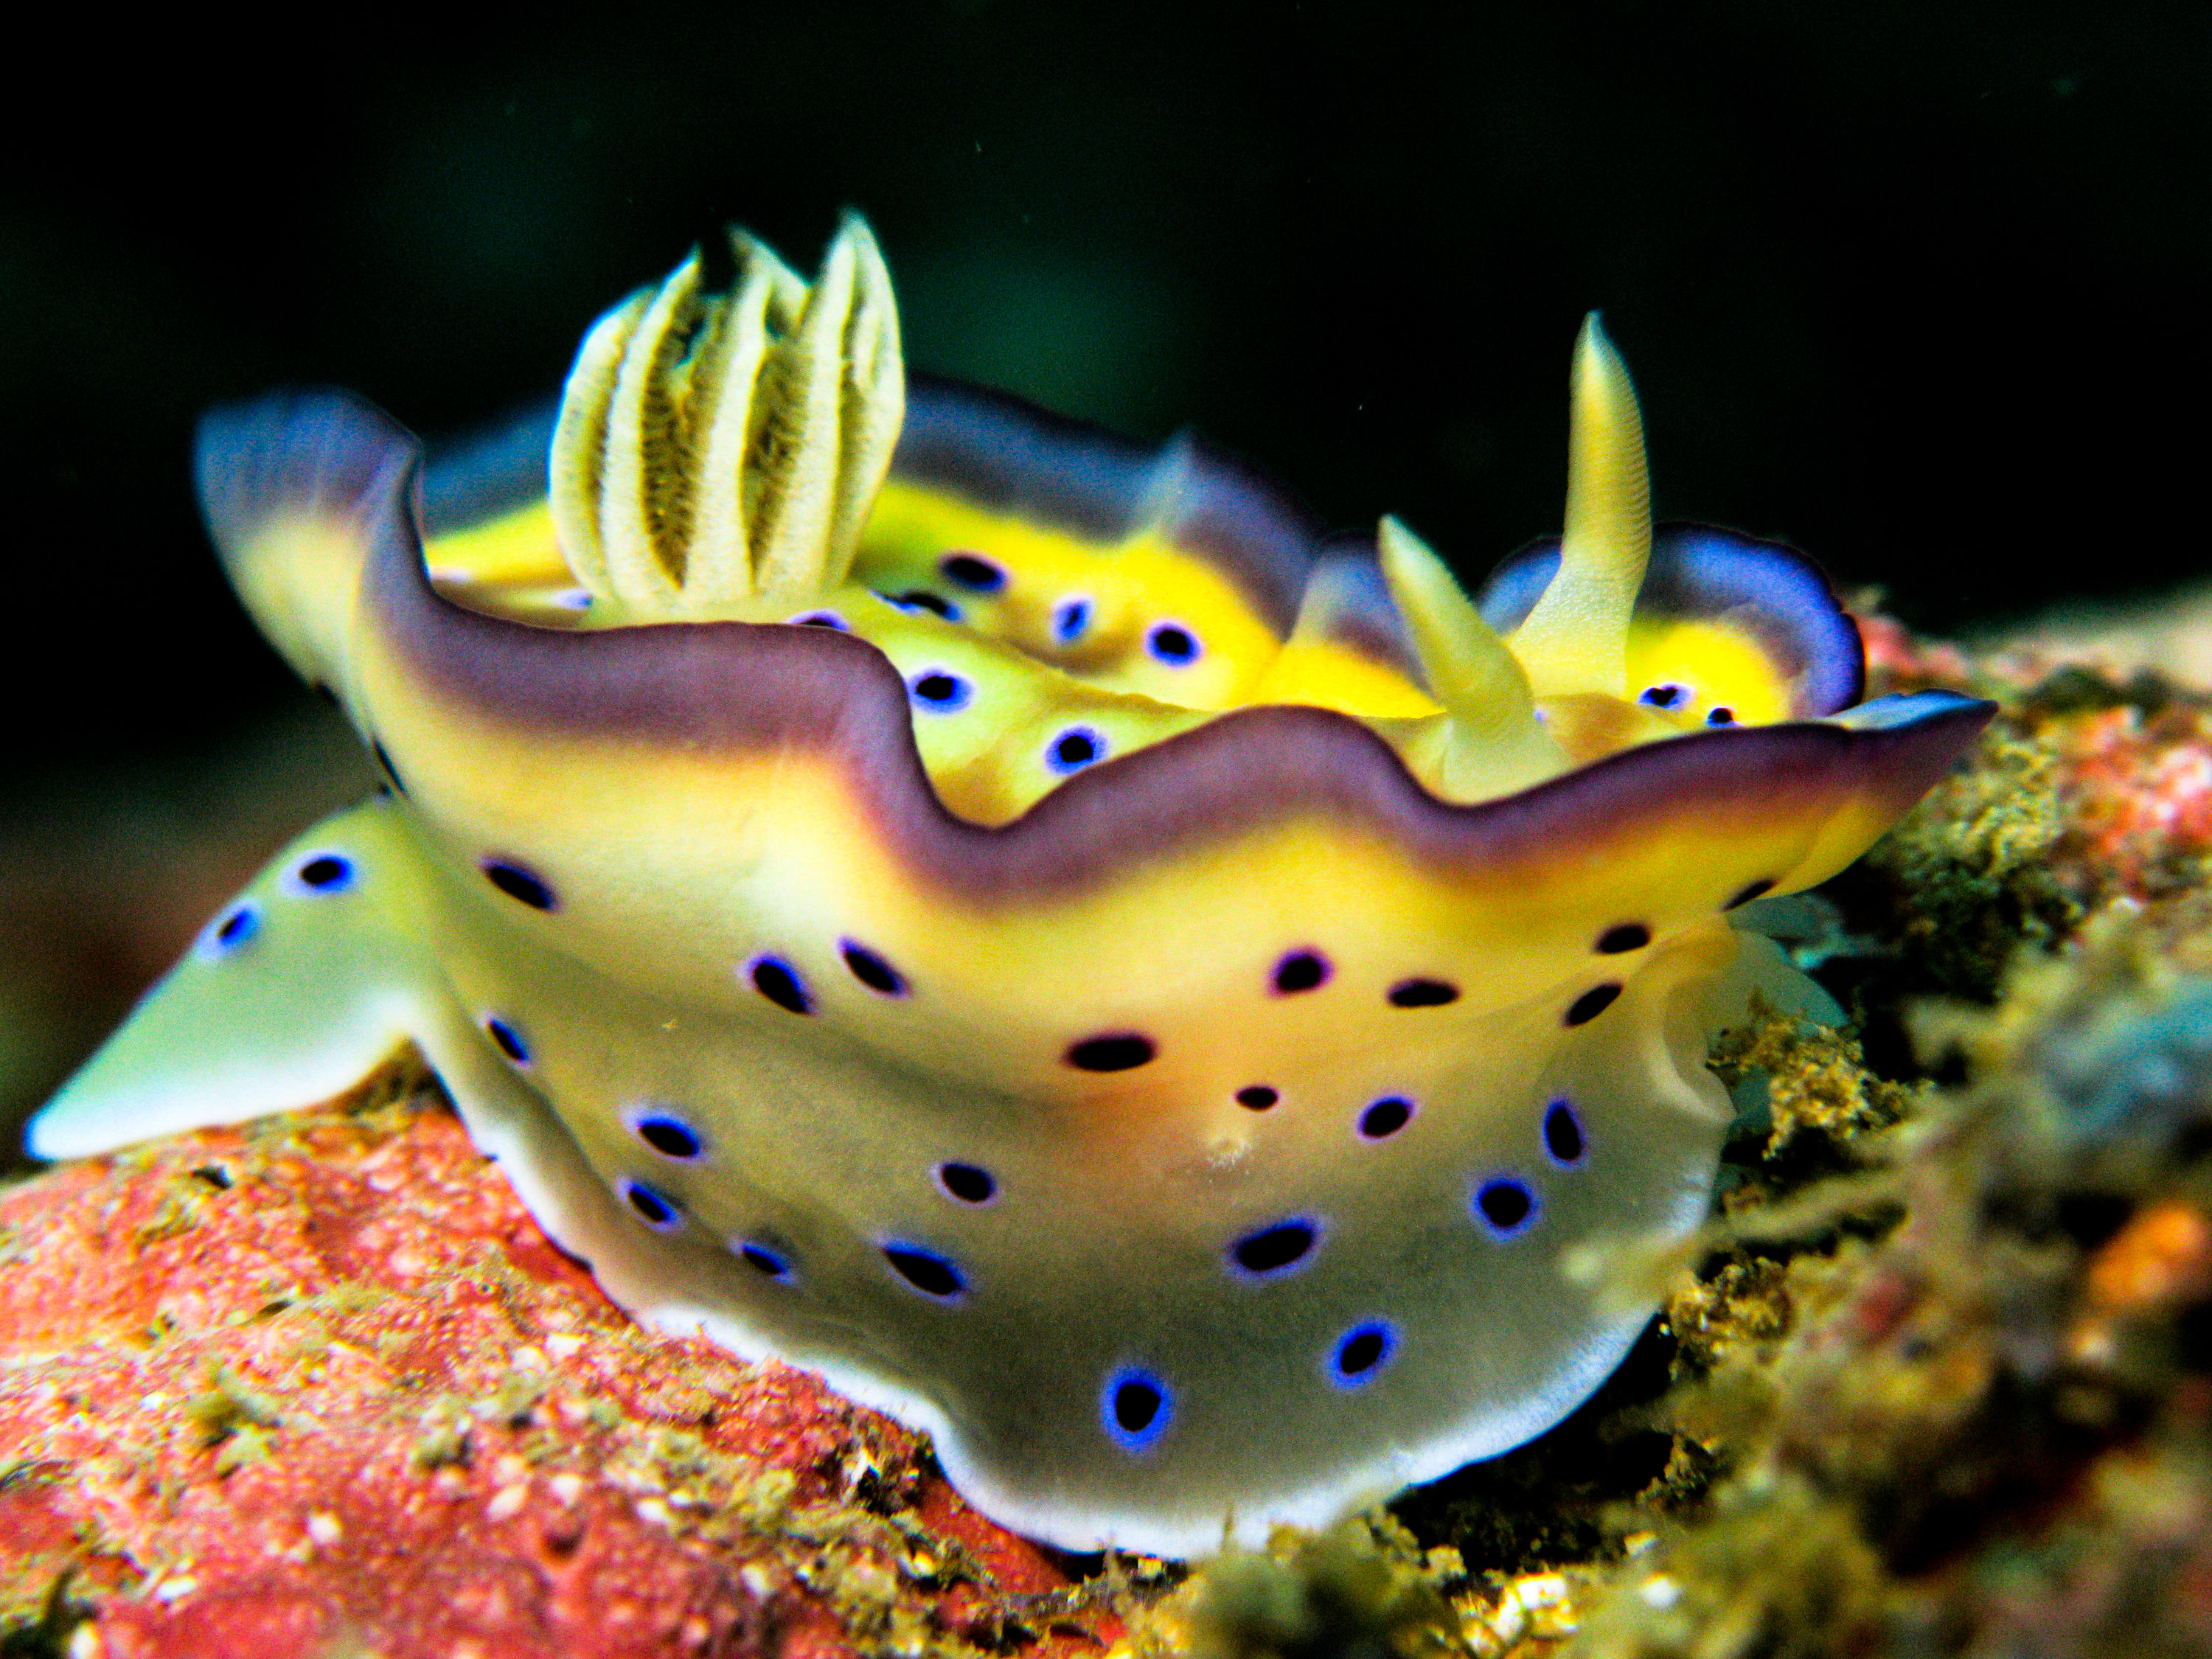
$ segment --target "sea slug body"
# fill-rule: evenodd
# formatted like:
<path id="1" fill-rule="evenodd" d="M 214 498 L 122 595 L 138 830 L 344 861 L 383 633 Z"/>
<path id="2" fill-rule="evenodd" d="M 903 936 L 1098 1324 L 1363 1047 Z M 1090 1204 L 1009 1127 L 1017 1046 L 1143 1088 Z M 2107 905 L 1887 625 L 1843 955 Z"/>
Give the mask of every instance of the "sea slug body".
<path id="1" fill-rule="evenodd" d="M 1988 707 L 1936 692 L 1863 704 L 1859 636 L 1816 569 L 1790 550 L 1708 527 L 1650 526 L 1634 393 L 1595 320 L 1577 349 L 1565 533 L 1510 560 L 1476 600 L 1394 520 L 1365 550 L 1329 544 L 1253 477 L 1188 441 L 1154 454 L 990 394 L 907 378 L 883 262 L 854 220 L 811 286 L 742 234 L 728 290 L 708 292 L 696 258 L 592 328 L 556 412 L 428 466 L 408 433 L 342 393 L 289 393 L 209 417 L 198 460 L 204 507 L 234 584 L 274 645 L 344 707 L 390 789 L 313 828 L 254 882 L 32 1127 L 33 1150 L 61 1158 L 327 1097 L 412 1042 L 546 1230 L 640 1318 L 818 1369 L 849 1394 L 928 1429 L 955 1484 L 1006 1524 L 1065 1546 L 1187 1553 L 1304 1521 L 1528 1440 L 1589 1395 L 1646 1322 L 1561 1272 L 1577 1244 L 1685 1231 L 1705 1216 L 1729 1109 L 1703 1055 L 1756 983 L 1787 996 L 1792 971 L 1731 909 L 1822 881 L 1856 858 L 1973 742 Z"/>

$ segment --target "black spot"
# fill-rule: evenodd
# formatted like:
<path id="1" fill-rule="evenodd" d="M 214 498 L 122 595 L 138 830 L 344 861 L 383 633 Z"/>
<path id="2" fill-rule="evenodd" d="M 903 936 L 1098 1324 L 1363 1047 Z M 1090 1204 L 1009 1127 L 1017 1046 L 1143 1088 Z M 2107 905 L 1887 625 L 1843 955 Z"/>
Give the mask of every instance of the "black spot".
<path id="1" fill-rule="evenodd" d="M 854 977 L 869 988 L 886 996 L 902 996 L 908 989 L 903 978 L 881 955 L 848 939 L 842 944 L 841 951 L 842 959 Z"/>
<path id="2" fill-rule="evenodd" d="M 195 1167 L 191 1172 L 192 1176 L 217 1190 L 229 1190 L 234 1185 L 233 1180 L 227 1170 L 218 1164 Z"/>
<path id="3" fill-rule="evenodd" d="M 782 1254 L 766 1245 L 757 1242 L 748 1241 L 739 1245 L 738 1253 L 741 1259 L 756 1270 L 770 1278 L 781 1279 L 787 1276 L 791 1270 L 790 1261 Z"/>
<path id="4" fill-rule="evenodd" d="M 1449 982 L 1429 978 L 1414 978 L 1399 983 L 1388 993 L 1388 1002 L 1401 1009 L 1443 1006 L 1455 1001 L 1460 994 L 1458 988 Z"/>
<path id="5" fill-rule="evenodd" d="M 891 1267 L 916 1289 L 935 1298 L 948 1299 L 960 1295 L 965 1289 L 965 1279 L 949 1259 L 916 1247 L 902 1245 L 884 1245 L 883 1254 Z"/>
<path id="6" fill-rule="evenodd" d="M 1231 1247 L 1231 1255 L 1237 1265 L 1249 1273 L 1263 1276 L 1281 1272 L 1304 1259 L 1313 1249 L 1317 1236 L 1313 1224 L 1302 1219 L 1276 1224 L 1241 1238 Z"/>
<path id="7" fill-rule="evenodd" d="M 1736 717 L 1732 708 L 1726 706 L 1717 706 L 1710 710 L 1706 717 L 1706 723 L 1712 726 L 1724 726 L 1735 724 Z"/>
<path id="8" fill-rule="evenodd" d="M 403 795 L 407 793 L 406 787 L 399 775 L 389 753 L 380 741 L 373 739 L 370 745 L 374 759 L 383 772 L 395 791 Z"/>
<path id="9" fill-rule="evenodd" d="M 1138 1033 L 1117 1033 L 1096 1036 L 1077 1042 L 1066 1051 L 1065 1062 L 1078 1069 L 1100 1073 L 1119 1072 L 1141 1066 L 1154 1059 L 1158 1049 L 1151 1039 Z"/>
<path id="10" fill-rule="evenodd" d="M 939 1184 L 949 1195 L 963 1203 L 980 1205 L 988 1202 L 997 1193 L 997 1181 L 988 1171 L 973 1164 L 948 1161 L 939 1165 L 936 1173 Z"/>
<path id="11" fill-rule="evenodd" d="M 1098 745 L 1095 738 L 1087 732 L 1079 730 L 1063 734 L 1052 744 L 1051 757 L 1055 767 L 1068 770 L 1078 769 L 1092 763 L 1097 757 Z"/>
<path id="12" fill-rule="evenodd" d="M 1336 1366 L 1340 1374 L 1348 1377 L 1359 1376 L 1373 1369 L 1384 1357 L 1388 1343 L 1388 1333 L 1380 1326 L 1368 1325 L 1353 1328 L 1340 1343 L 1336 1357 Z"/>
<path id="13" fill-rule="evenodd" d="M 1132 1378 L 1121 1382 L 1113 1392 L 1112 1412 L 1115 1425 L 1125 1433 L 1133 1436 L 1141 1435 L 1157 1419 L 1164 1400 L 1158 1388 L 1146 1380 Z"/>
<path id="14" fill-rule="evenodd" d="M 1646 688 L 1639 696 L 1639 701 L 1650 706 L 1663 709 L 1670 709 L 1683 702 L 1688 689 L 1677 684 L 1662 684 Z"/>
<path id="15" fill-rule="evenodd" d="M 1764 896 L 1778 884 L 1774 878 L 1760 878 L 1749 884 L 1723 904 L 1723 910 L 1731 910 Z"/>
<path id="16" fill-rule="evenodd" d="M 1550 1103 L 1543 1123 L 1543 1134 L 1547 1152 L 1561 1164 L 1571 1164 L 1580 1160 L 1585 1150 L 1585 1144 L 1580 1126 L 1568 1102 L 1564 1099 L 1556 1099 Z"/>
<path id="17" fill-rule="evenodd" d="M 218 945 L 226 949 L 235 948 L 251 938 L 258 927 L 259 913 L 251 905 L 240 905 L 222 918 L 215 929 L 214 938 Z"/>
<path id="18" fill-rule="evenodd" d="M 666 1229 L 676 1224 L 681 1216 L 673 1201 L 644 1183 L 634 1181 L 625 1183 L 624 1196 L 635 1212 L 649 1224 L 658 1229 Z"/>
<path id="19" fill-rule="evenodd" d="M 300 867 L 297 872 L 298 878 L 304 886 L 318 891 L 328 891 L 343 886 L 350 881 L 354 868 L 349 860 L 333 854 L 322 854 L 309 860 Z"/>
<path id="20" fill-rule="evenodd" d="M 912 694 L 916 700 L 940 712 L 953 710 L 964 706 L 969 697 L 969 687 L 965 680 L 941 670 L 933 670 L 918 676 L 912 684 Z"/>
<path id="21" fill-rule="evenodd" d="M 1576 999 L 1565 1013 L 1564 1024 L 1570 1027 L 1578 1026 L 1597 1017 L 1618 998 L 1624 988 L 1618 982 L 1607 982 L 1592 988 Z"/>
<path id="22" fill-rule="evenodd" d="M 1263 1111 L 1273 1108 L 1279 1100 L 1279 1091 L 1268 1085 L 1251 1085 L 1237 1091 L 1235 1098 L 1240 1105 L 1255 1111 Z"/>
<path id="23" fill-rule="evenodd" d="M 1325 957 L 1315 951 L 1301 951 L 1286 955 L 1275 967 L 1273 981 L 1273 988 L 1278 994 L 1290 994 L 1312 990 L 1325 983 L 1330 975 L 1330 965 Z"/>
<path id="24" fill-rule="evenodd" d="M 527 1065 L 530 1060 L 528 1048 L 514 1028 L 505 1020 L 492 1016 L 484 1021 L 484 1029 L 495 1044 L 509 1060 L 518 1065 Z"/>
<path id="25" fill-rule="evenodd" d="M 943 597 L 929 590 L 912 589 L 892 597 L 893 604 L 907 608 L 924 611 L 950 621 L 958 621 L 960 613 L 957 606 Z"/>
<path id="26" fill-rule="evenodd" d="M 1188 663 L 1200 653 L 1197 640 L 1185 628 L 1171 623 L 1162 623 L 1153 628 L 1147 638 L 1148 648 L 1155 658 L 1171 665 L 1182 665 Z"/>
<path id="27" fill-rule="evenodd" d="M 1500 1232 L 1510 1232 L 1527 1220 L 1534 1208 L 1534 1199 L 1528 1189 L 1517 1181 L 1500 1179 L 1485 1182 L 1477 1194 L 1475 1202 L 1484 1218 Z"/>
<path id="28" fill-rule="evenodd" d="M 989 561 L 970 553 L 957 552 L 944 556 L 939 562 L 939 569 L 949 580 L 959 586 L 981 593 L 996 592 L 1005 586 L 1006 580 L 1006 570 Z"/>
<path id="29" fill-rule="evenodd" d="M 791 619 L 796 625 L 824 628 L 837 631 L 848 631 L 848 625 L 842 617 L 829 611 L 812 611 Z"/>
<path id="30" fill-rule="evenodd" d="M 703 1148 L 697 1133 L 681 1121 L 665 1115 L 654 1115 L 641 1119 L 636 1125 L 636 1133 L 653 1149 L 672 1158 L 688 1159 L 696 1158 Z"/>
<path id="31" fill-rule="evenodd" d="M 502 893 L 521 903 L 541 911 L 554 909 L 556 901 L 551 888 L 537 874 L 512 861 L 486 860 L 482 867 L 489 881 Z"/>
<path id="32" fill-rule="evenodd" d="M 1387 1097 L 1371 1103 L 1362 1113 L 1358 1125 L 1358 1133 L 1368 1139 L 1379 1139 L 1389 1137 L 1404 1127 L 1413 1116 L 1413 1104 L 1402 1097 Z"/>
<path id="33" fill-rule="evenodd" d="M 1607 928 L 1598 939 L 1595 948 L 1598 953 L 1618 954 L 1638 950 L 1649 945 L 1651 936 L 1649 927 L 1640 923 L 1624 923 Z"/>
<path id="34" fill-rule="evenodd" d="M 804 1015 L 812 1012 L 812 1000 L 795 971 L 786 963 L 774 957 L 763 957 L 756 960 L 750 969 L 750 981 L 757 991 L 769 1001 L 792 1013 Z"/>

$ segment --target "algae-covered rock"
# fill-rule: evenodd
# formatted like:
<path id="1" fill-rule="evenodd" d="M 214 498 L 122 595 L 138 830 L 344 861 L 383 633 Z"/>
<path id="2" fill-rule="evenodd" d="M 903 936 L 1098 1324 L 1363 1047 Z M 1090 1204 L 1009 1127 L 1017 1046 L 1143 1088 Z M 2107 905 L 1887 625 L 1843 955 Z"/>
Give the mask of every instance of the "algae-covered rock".
<path id="1" fill-rule="evenodd" d="M 811 1375 L 644 1332 L 605 1299 L 584 1269 L 556 1252 L 419 1074 L 394 1073 L 336 1104 L 56 1169 L 0 1196 L 0 1616 L 8 1650 L 122 1659 L 378 1654 L 384 1659 L 764 1654 L 1096 1652 L 1117 1632 L 1103 1593 L 970 1511 L 945 1484 L 917 1437 L 836 1396 Z"/>
<path id="2" fill-rule="evenodd" d="M 2067 829 L 2059 796 L 2060 757 L 2055 747 L 2008 719 L 1991 730 L 1974 760 L 1936 788 L 1868 855 L 1850 886 L 1887 885 L 1885 909 L 1896 919 L 1888 941 L 1909 975 L 1906 989 L 1985 999 L 1994 993 L 2001 968 L 2016 943 L 2047 945 L 2063 936 L 2080 912 L 2051 862 Z"/>

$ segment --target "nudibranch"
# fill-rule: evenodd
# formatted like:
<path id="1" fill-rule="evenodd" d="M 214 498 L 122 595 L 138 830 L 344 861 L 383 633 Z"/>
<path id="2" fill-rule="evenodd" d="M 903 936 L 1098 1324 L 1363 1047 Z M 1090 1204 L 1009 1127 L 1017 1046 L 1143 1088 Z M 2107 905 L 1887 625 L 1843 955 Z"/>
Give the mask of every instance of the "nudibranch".
<path id="1" fill-rule="evenodd" d="M 545 1230 L 638 1317 L 820 1370 L 846 1392 L 927 1430 L 955 1486 L 1006 1525 L 1063 1546 L 1190 1553 L 1337 1510 L 1524 1442 L 1563 1418 L 1613 1370 L 1650 1316 L 1562 1267 L 1570 1253 L 1684 1234 L 1706 1215 L 1730 1106 L 1703 1063 L 1710 1036 L 1794 971 L 1734 910 L 1839 872 L 1954 763 L 1990 710 L 1948 693 L 1861 699 L 1861 642 L 1817 568 L 1786 548 L 1705 526 L 1651 527 L 1639 416 L 1625 367 L 1593 319 L 1575 353 L 1565 534 L 1508 562 L 1478 602 L 1395 520 L 1370 544 L 1328 543 L 1258 479 L 1189 441 L 1154 453 L 994 395 L 906 378 L 888 278 L 866 228 L 848 221 L 811 285 L 742 234 L 721 283 L 696 257 L 592 327 L 556 410 L 441 460 L 364 403 L 335 392 L 288 393 L 209 417 L 198 458 L 204 512 L 237 592 L 300 675 L 340 702 L 390 787 L 308 830 L 235 901 L 31 1127 L 32 1150 L 58 1158 L 331 1097 L 411 1042 Z"/>

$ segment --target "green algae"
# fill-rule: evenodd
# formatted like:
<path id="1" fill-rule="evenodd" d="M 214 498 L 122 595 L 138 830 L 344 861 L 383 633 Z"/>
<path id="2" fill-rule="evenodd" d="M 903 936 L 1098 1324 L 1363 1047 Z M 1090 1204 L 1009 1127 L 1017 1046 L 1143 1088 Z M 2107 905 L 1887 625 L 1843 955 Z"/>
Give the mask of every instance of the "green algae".
<path id="1" fill-rule="evenodd" d="M 1986 1002 L 1994 997 L 2005 965 L 2022 942 L 2047 949 L 2066 936 L 2080 917 L 2080 906 L 2054 869 L 2054 855 L 2069 828 L 2058 790 L 2062 759 L 2057 745 L 2009 708 L 1991 727 L 1972 761 L 1932 790 L 1838 886 L 1857 901 L 1850 907 L 1888 949 L 1901 970 L 1886 995 L 1941 994 Z"/>
<path id="2" fill-rule="evenodd" d="M 218 1364 L 210 1367 L 206 1389 L 185 1400 L 180 1408 L 183 1418 L 198 1431 L 204 1444 L 216 1451 L 216 1473 L 222 1476 L 248 1464 L 268 1462 L 273 1453 L 273 1434 L 284 1422 L 274 1400 L 249 1386 L 228 1364 Z"/>
<path id="3" fill-rule="evenodd" d="M 77 1659 L 82 1650 L 74 1639 L 79 1628 L 94 1620 L 96 1606 L 76 1592 L 74 1575 L 65 1568 L 46 1578 L 44 1588 L 27 1601 L 0 1592 L 0 1659 Z"/>
<path id="4" fill-rule="evenodd" d="M 1150 1659 L 1176 1654 L 1193 1659 L 1440 1659 L 1462 1651 L 1460 1615 L 1441 1588 L 1464 1577 L 1458 1558 L 1444 1549 L 1422 1552 L 1409 1532 L 1382 1515 L 1351 1520 L 1320 1534 L 1279 1528 L 1265 1551 L 1231 1550 L 1216 1559 L 1171 1602 L 1139 1625 L 1134 1650 Z"/>

